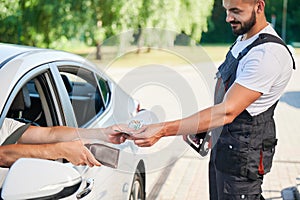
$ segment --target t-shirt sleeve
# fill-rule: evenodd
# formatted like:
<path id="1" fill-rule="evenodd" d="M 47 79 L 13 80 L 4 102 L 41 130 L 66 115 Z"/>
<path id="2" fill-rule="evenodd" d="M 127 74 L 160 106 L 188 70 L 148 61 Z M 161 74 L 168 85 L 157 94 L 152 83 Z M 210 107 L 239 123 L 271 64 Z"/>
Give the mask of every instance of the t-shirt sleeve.
<path id="1" fill-rule="evenodd" d="M 266 48 L 261 48 L 255 49 L 253 48 L 248 54 L 240 63 L 239 69 L 237 73 L 237 77 L 235 82 L 249 89 L 263 93 L 268 93 L 270 90 L 276 79 L 280 73 L 280 65 L 276 57 L 272 54 L 267 51 Z"/>
<path id="2" fill-rule="evenodd" d="M 16 130 L 20 127 L 26 124 L 23 123 L 9 118 L 5 118 L 3 122 L 2 127 L 0 129 L 0 145 Z"/>

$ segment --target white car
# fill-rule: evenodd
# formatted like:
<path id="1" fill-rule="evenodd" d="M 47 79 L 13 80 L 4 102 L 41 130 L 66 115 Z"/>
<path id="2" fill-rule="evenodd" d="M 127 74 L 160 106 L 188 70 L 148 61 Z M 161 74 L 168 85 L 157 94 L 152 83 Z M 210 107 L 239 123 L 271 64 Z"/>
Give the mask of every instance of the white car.
<path id="1" fill-rule="evenodd" d="M 104 127 L 118 123 L 127 123 L 139 113 L 144 112 L 139 110 L 139 104 L 123 91 L 110 79 L 105 74 L 84 58 L 70 53 L 59 51 L 6 44 L 0 44 L 0 78 L 1 82 L 0 99 L 0 126 L 2 126 L 3 120 L 7 117 L 41 126 L 52 126 L 61 125 L 75 127 Z M 142 156 L 137 156 L 135 152 L 137 148 L 130 140 L 120 145 L 109 145 L 120 150 L 118 166 L 114 168 L 104 166 L 91 168 L 84 166 L 75 166 L 65 161 L 51 161 L 47 160 L 22 158 L 15 162 L 11 168 L 0 168 L 1 198 L 6 199 L 91 199 L 145 199 L 146 193 L 146 185 L 145 161 Z M 102 141 L 93 141 L 97 143 Z"/>

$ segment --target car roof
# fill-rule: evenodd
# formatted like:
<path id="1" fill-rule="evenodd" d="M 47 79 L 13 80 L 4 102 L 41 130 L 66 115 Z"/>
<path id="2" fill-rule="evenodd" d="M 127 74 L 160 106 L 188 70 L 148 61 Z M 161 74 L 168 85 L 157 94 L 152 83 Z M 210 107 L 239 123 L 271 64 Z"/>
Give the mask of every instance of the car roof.
<path id="1" fill-rule="evenodd" d="M 107 75 L 103 71 L 103 69 L 98 67 L 87 59 L 83 57 L 69 52 L 58 50 L 42 48 L 12 44 L 2 43 L 0 41 L 0 71 L 4 72 L 7 70 L 12 71 L 10 70 L 18 71 L 23 73 L 30 70 L 34 67 L 42 65 L 48 63 L 60 61 L 71 61 L 83 64 L 84 66 L 92 71 L 96 71 L 101 74 L 107 79 Z M 0 80 L 2 75 L 4 77 L 4 73 L 0 74 Z"/>
<path id="2" fill-rule="evenodd" d="M 40 50 L 37 48 L 24 46 L 20 45 L 8 44 L 0 43 L 0 53 L 1 51 L 0 58 L 0 68 L 6 63 L 10 60 L 17 56 L 22 54 L 26 52 L 35 51 Z"/>
<path id="3" fill-rule="evenodd" d="M 14 74 L 18 80 L 18 75 L 22 76 L 23 73 L 25 73 L 33 68 L 44 64 L 61 61 L 70 61 L 80 63 L 89 69 L 93 71 L 97 71 L 102 74 L 107 78 L 107 77 L 103 71 L 93 63 L 86 59 L 78 55 L 71 53 L 63 51 L 58 50 L 41 48 L 12 44 L 0 43 L 0 73 L 0 79 L 5 76 L 5 72 L 10 71 L 15 71 L 19 73 Z"/>
<path id="4" fill-rule="evenodd" d="M 20 45 L 10 44 L 0 43 L 0 53 L 1 51 L 0 58 L 0 69 L 7 63 L 16 58 L 18 58 L 27 55 L 33 54 L 37 54 L 37 52 L 43 53 L 47 52 L 47 57 L 48 59 L 43 58 L 46 62 L 64 60 L 69 60 L 69 59 L 78 61 L 85 62 L 85 59 L 74 54 L 62 51 L 50 49 L 46 49 L 34 47 Z"/>
<path id="5" fill-rule="evenodd" d="M 87 67 L 93 66 L 94 68 L 93 70 L 97 69 L 97 71 L 102 71 L 92 63 L 86 59 L 78 55 L 63 51 L 58 50 L 41 48 L 26 46 L 11 44 L 0 43 L 0 70 L 3 71 L 3 68 L 10 68 L 14 65 L 13 67 L 23 69 L 20 71 L 24 71 L 30 70 L 31 67 L 38 66 L 47 63 L 58 61 L 74 61 L 80 63 L 88 63 Z M 20 62 L 24 64 L 19 64 L 15 65 L 14 62 Z M 25 68 L 24 65 L 26 64 L 28 65 Z"/>

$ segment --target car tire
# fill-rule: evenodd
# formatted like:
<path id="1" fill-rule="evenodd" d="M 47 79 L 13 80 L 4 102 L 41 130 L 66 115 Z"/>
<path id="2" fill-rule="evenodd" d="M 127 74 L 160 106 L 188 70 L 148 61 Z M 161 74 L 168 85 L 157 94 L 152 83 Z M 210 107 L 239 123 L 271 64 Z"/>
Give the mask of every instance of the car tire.
<path id="1" fill-rule="evenodd" d="M 141 172 L 137 169 L 137 171 L 135 173 L 132 186 L 131 187 L 129 200 L 145 200 L 146 197 L 145 192 L 145 188 L 143 176 Z"/>

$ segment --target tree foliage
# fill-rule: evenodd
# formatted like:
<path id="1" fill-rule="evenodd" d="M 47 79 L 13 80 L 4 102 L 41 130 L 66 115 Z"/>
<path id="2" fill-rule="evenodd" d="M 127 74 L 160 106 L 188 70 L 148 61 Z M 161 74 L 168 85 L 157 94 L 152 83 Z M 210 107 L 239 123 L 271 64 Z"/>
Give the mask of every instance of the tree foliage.
<path id="1" fill-rule="evenodd" d="M 0 7 L 0 25 L 1 41 L 36 46 L 47 46 L 56 41 L 77 37 L 81 37 L 85 38 L 87 36 L 85 26 L 91 17 L 89 11 L 91 3 L 90 1 L 73 0 L 58 1 L 48 0 L 20 0 L 16 1 L 6 0 L 2 0 L 2 3 Z"/>
<path id="2" fill-rule="evenodd" d="M 209 29 L 207 33 L 204 33 L 202 42 L 211 43 L 216 43 L 214 42 L 223 43 L 230 43 L 235 40 L 235 36 L 233 36 L 229 25 L 225 21 L 226 14 L 224 9 L 222 6 L 222 0 L 215 0 L 212 16 L 209 20 L 208 29 Z M 300 28 L 300 6 L 299 1 L 295 0 L 288 0 L 287 10 L 286 33 L 286 42 L 289 43 L 297 41 L 300 42 L 300 34 L 297 33 Z M 280 36 L 282 33 L 282 24 L 283 2 L 285 0 L 265 0 L 266 4 L 265 12 L 267 19 L 271 24 L 272 20 L 272 16 L 275 16 L 276 20 L 275 21 L 275 29 Z"/>
<path id="3" fill-rule="evenodd" d="M 57 47 L 72 40 L 80 41 L 90 45 L 95 45 L 100 43 L 105 38 L 131 30 L 136 31 L 147 28 L 155 28 L 165 30 L 170 30 L 176 33 L 184 33 L 188 35 L 196 41 L 211 42 L 232 42 L 235 38 L 232 34 L 229 25 L 225 23 L 225 18 L 226 14 L 222 5 L 222 0 L 126 0 L 66 0 L 62 1 L 56 0 L 0 0 L 0 41 L 4 42 L 24 44 L 28 45 L 46 47 Z M 300 4 L 295 0 L 288 0 L 287 25 L 287 42 L 300 41 L 300 36 L 297 31 L 300 29 Z M 281 36 L 282 30 L 282 20 L 283 0 L 266 0 L 266 15 L 269 22 L 272 22 L 272 15 L 276 17 L 275 29 Z M 140 33 L 146 43 L 151 43 L 150 34 L 144 33 Z M 163 30 L 160 36 L 163 35 L 173 42 L 175 35 L 166 35 Z"/>
<path id="4" fill-rule="evenodd" d="M 287 9 L 286 31 L 286 42 L 289 43 L 297 41 L 299 42 L 300 40 L 300 36 L 298 32 L 300 28 L 300 8 L 299 1 L 293 0 L 288 0 Z M 276 21 L 275 28 L 277 32 L 281 35 L 282 33 L 282 24 L 283 16 L 282 18 L 283 10 L 283 0 L 278 1 L 266 0 L 266 14 L 269 21 L 271 22 L 272 15 L 276 17 Z"/>
<path id="5" fill-rule="evenodd" d="M 91 45 L 97 44 L 106 37 L 121 33 L 130 30 L 137 30 L 141 28 L 158 28 L 172 30 L 176 32 L 183 32 L 189 35 L 196 40 L 200 40 L 202 32 L 207 30 L 207 19 L 211 12 L 213 4 L 213 0 L 180 0 L 176 1 L 168 0 L 73 0 L 66 0 L 62 1 L 56 0 L 1 0 L 0 9 L 0 40 L 3 42 L 16 43 L 36 46 L 49 47 L 53 47 L 71 39 L 79 40 Z"/>

